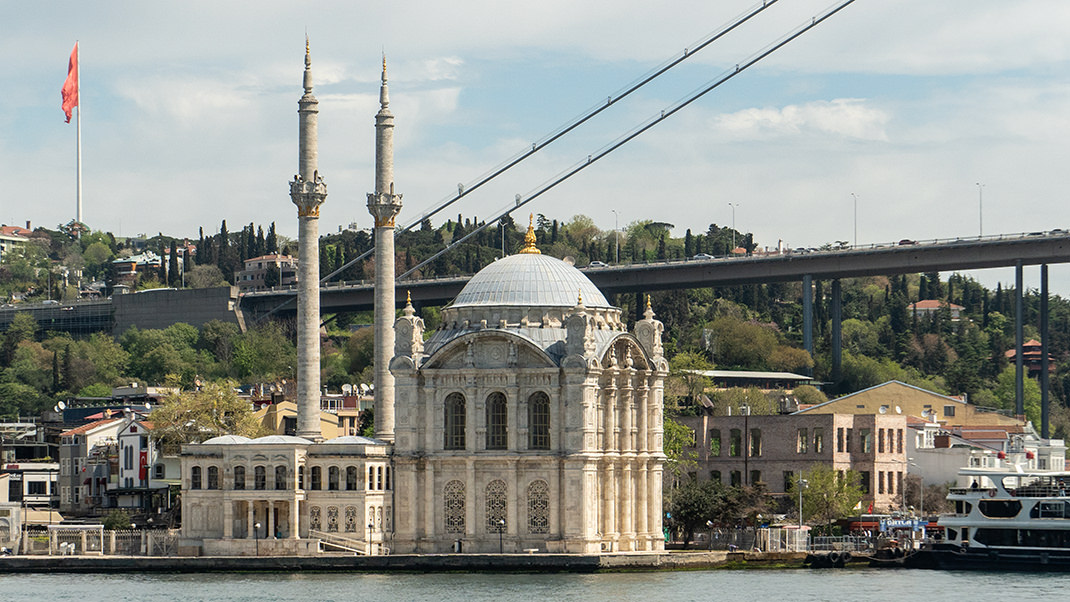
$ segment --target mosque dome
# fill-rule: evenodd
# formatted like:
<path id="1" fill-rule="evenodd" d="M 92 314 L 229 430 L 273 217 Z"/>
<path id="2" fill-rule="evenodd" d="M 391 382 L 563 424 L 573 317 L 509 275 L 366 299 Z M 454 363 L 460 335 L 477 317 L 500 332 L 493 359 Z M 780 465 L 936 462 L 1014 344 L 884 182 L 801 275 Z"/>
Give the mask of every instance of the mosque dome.
<path id="1" fill-rule="evenodd" d="M 493 262 L 472 277 L 451 305 L 451 308 L 489 306 L 560 307 L 574 307 L 580 295 L 586 307 L 608 308 L 612 306 L 589 278 L 573 266 L 558 259 L 540 254 L 522 252 Z"/>

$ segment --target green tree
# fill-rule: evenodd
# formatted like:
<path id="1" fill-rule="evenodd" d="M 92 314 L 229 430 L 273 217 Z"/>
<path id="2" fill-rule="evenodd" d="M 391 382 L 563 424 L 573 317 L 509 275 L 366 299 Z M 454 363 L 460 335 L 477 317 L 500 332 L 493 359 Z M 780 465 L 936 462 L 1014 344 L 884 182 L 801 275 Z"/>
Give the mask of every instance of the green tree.
<path id="1" fill-rule="evenodd" d="M 265 435 L 266 431 L 256 418 L 249 403 L 239 398 L 235 392 L 236 382 L 224 380 L 208 383 L 198 390 L 175 393 L 169 396 L 150 413 L 149 420 L 154 423 L 153 436 L 159 442 L 166 453 L 177 453 L 181 445 L 188 443 L 202 442 L 213 437 L 224 435 L 239 435 L 253 438 Z"/>
<path id="2" fill-rule="evenodd" d="M 804 521 L 808 523 L 820 523 L 827 524 L 827 528 L 830 533 L 832 522 L 837 519 L 849 515 L 862 499 L 863 491 L 860 484 L 860 475 L 854 471 L 846 471 L 842 477 L 837 471 L 824 464 L 814 464 L 810 469 L 802 473 L 801 478 L 808 483 L 802 491 Z M 798 490 L 799 484 L 796 479 L 788 492 L 792 499 L 798 499 Z"/>
<path id="3" fill-rule="evenodd" d="M 709 480 L 702 481 L 694 480 L 689 480 L 673 492 L 667 508 L 669 512 L 671 522 L 682 534 L 685 545 L 690 542 L 696 529 L 717 518 L 726 502 L 726 490 L 722 484 Z"/>
<path id="4" fill-rule="evenodd" d="M 663 426 L 663 447 L 666 458 L 665 467 L 671 478 L 665 481 L 669 489 L 673 489 L 680 483 L 682 476 L 697 465 L 697 453 L 695 449 L 695 434 L 693 430 L 665 415 Z"/>
<path id="5" fill-rule="evenodd" d="M 1016 408 L 1016 398 L 1015 375 L 1016 370 L 1014 366 L 1007 366 L 999 375 L 996 380 L 996 385 L 993 390 L 994 396 L 1002 409 L 1014 412 Z M 1040 388 L 1036 380 L 1026 377 L 1023 381 L 1023 399 L 1026 418 L 1036 425 L 1040 425 L 1041 403 L 1041 393 Z"/>

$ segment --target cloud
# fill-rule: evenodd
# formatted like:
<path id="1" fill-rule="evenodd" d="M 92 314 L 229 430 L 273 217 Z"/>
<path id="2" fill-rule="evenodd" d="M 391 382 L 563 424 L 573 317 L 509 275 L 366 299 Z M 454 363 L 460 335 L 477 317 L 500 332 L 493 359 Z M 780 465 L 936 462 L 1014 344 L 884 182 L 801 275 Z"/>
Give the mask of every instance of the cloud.
<path id="1" fill-rule="evenodd" d="M 890 116 L 887 112 L 867 106 L 863 99 L 837 99 L 830 101 L 817 101 L 799 105 L 789 105 L 782 108 L 751 108 L 714 118 L 714 129 L 737 140 L 789 137 L 813 133 L 828 134 L 849 139 L 876 141 L 888 141 L 886 129 Z"/>

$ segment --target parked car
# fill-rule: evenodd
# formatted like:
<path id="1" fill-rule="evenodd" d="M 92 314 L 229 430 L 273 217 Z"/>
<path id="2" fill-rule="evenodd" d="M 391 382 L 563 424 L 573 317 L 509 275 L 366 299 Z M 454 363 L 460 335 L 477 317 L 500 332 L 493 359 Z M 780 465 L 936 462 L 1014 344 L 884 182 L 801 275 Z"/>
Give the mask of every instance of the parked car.
<path id="1" fill-rule="evenodd" d="M 901 239 L 898 244 L 902 246 L 913 245 L 917 245 L 916 241 L 909 239 Z"/>
<path id="2" fill-rule="evenodd" d="M 600 261 L 593 261 L 589 263 L 588 267 L 595 268 L 609 267 L 607 266 L 609 265 L 605 263 Z"/>
<path id="3" fill-rule="evenodd" d="M 704 253 L 698 253 L 692 257 L 692 259 L 697 260 L 707 260 L 714 259 L 714 256 Z"/>

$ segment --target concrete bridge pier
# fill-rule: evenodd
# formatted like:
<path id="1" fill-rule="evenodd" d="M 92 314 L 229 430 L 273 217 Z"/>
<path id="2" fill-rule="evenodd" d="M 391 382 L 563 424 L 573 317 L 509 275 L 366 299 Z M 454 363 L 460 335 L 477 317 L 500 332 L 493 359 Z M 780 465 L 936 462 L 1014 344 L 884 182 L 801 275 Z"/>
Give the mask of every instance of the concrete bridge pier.
<path id="1" fill-rule="evenodd" d="M 813 358 L 814 354 L 813 331 L 813 289 L 812 276 L 808 274 L 803 276 L 802 285 L 803 321 L 803 347 Z M 813 376 L 812 368 L 807 376 Z"/>
<path id="2" fill-rule="evenodd" d="M 841 393 L 842 371 L 842 295 L 841 282 L 838 278 L 832 281 L 831 291 L 832 301 L 831 313 L 831 358 L 832 362 L 831 371 L 831 379 L 833 383 L 833 392 L 837 394 Z"/>

